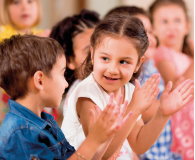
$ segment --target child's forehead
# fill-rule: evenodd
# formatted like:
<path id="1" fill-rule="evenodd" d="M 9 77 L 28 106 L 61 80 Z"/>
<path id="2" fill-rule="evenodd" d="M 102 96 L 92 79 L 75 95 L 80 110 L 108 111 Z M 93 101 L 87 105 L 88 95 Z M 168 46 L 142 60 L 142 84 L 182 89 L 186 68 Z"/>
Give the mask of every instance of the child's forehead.
<path id="1" fill-rule="evenodd" d="M 122 42 L 126 42 L 128 45 L 128 43 L 132 45 L 133 44 L 132 39 L 129 38 L 124 36 L 117 37 L 105 36 L 105 38 L 104 36 L 100 42 L 99 47 L 106 49 L 109 47 L 107 46 L 111 46 L 115 47 L 117 43 L 120 44 Z M 117 45 L 117 46 L 121 47 L 118 45 Z"/>

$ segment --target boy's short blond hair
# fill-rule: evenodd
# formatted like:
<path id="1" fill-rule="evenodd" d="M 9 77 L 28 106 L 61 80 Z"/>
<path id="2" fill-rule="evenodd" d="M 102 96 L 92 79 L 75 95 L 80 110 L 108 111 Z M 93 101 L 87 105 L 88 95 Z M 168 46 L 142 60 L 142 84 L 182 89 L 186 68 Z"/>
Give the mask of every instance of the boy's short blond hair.
<path id="1" fill-rule="evenodd" d="M 9 25 L 13 26 L 13 24 L 10 18 L 8 10 L 9 5 L 14 1 L 12 0 L 0 0 L 0 25 L 5 25 L 3 26 Z M 41 7 L 40 0 L 35 0 L 37 1 L 38 11 L 39 12 L 38 15 L 37 21 L 35 23 L 32 27 L 34 27 L 38 25 L 39 25 L 40 21 L 41 23 L 42 15 L 42 11 Z"/>

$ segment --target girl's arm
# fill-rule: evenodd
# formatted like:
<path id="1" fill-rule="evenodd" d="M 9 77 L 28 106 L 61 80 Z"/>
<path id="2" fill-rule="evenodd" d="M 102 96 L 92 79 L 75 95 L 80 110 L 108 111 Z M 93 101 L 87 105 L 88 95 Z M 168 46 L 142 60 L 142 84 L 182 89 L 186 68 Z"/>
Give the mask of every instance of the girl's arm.
<path id="1" fill-rule="evenodd" d="M 193 88 L 193 81 L 191 80 L 187 80 L 183 82 L 177 87 L 177 88 L 172 91 L 171 92 L 172 87 L 172 83 L 170 81 L 167 85 L 164 91 L 162 92 L 160 100 L 160 105 L 156 113 L 152 119 L 145 125 L 144 125 L 142 120 L 139 120 L 135 125 L 135 126 L 132 131 L 128 137 L 128 140 L 132 148 L 136 153 L 141 154 L 145 153 L 154 143 L 156 141 L 167 122 L 171 115 L 183 108 L 192 98 L 191 91 Z"/>
<path id="2" fill-rule="evenodd" d="M 178 76 L 176 72 L 176 70 L 174 66 L 170 61 L 165 60 L 160 62 L 159 62 L 157 66 L 158 69 L 166 85 L 169 82 L 167 81 L 172 81 L 173 83 L 173 88 L 175 88 L 178 84 L 179 81 L 180 83 L 180 77 L 184 78 L 183 79 L 183 80 L 190 79 L 194 79 L 194 63 L 193 59 L 190 65 L 187 70 L 186 70 L 182 76 Z"/>
<path id="3" fill-rule="evenodd" d="M 156 98 L 158 94 L 159 90 L 157 88 L 159 81 L 159 75 L 157 74 L 158 75 L 153 74 L 147 81 L 141 89 L 140 90 L 140 85 L 138 81 L 136 81 L 135 91 L 137 96 L 136 100 L 135 100 L 140 106 L 139 110 L 136 110 L 136 112 L 132 114 L 132 115 L 120 131 L 115 134 L 114 138 L 109 140 L 98 148 L 98 150 L 95 155 L 94 158 L 100 159 L 102 156 L 102 159 L 108 159 L 117 151 L 118 151 L 123 144 L 124 141 L 127 137 L 128 136 L 141 113 L 146 110 L 150 107 Z M 87 136 L 88 132 L 89 114 L 88 115 L 89 109 L 93 109 L 94 111 L 94 104 L 90 99 L 84 98 L 79 98 L 77 104 L 77 113 L 79 113 L 80 118 L 83 129 L 86 136 Z M 130 103 L 127 108 L 125 115 L 127 115 L 131 110 L 132 109 L 137 106 L 131 103 Z M 140 101 L 140 96 L 142 96 L 142 101 Z M 120 102 L 117 104 L 119 105 L 122 103 Z M 122 101 L 122 100 L 123 99 L 119 100 Z M 136 98 L 131 98 L 134 99 Z"/>
<path id="4" fill-rule="evenodd" d="M 113 135 L 120 130 L 129 118 L 130 117 L 132 112 L 128 114 L 125 118 L 123 118 L 127 105 L 126 105 L 122 108 L 121 109 L 119 105 L 114 105 L 113 100 L 113 94 L 110 99 L 110 103 L 106 107 L 102 113 L 100 109 L 99 110 L 97 106 L 95 106 L 96 110 L 90 110 L 90 116 L 88 120 L 89 122 L 88 130 L 88 134 L 85 140 L 78 149 L 68 160 L 83 159 L 82 156 L 84 156 L 84 159 L 92 159 L 92 158 L 97 150 L 101 144 L 110 139 L 112 139 Z"/>
<path id="5" fill-rule="evenodd" d="M 158 109 L 158 108 L 160 104 L 160 100 L 158 99 L 159 100 L 155 100 L 155 101 L 151 107 L 142 114 L 142 119 L 144 123 L 146 123 L 150 121 L 153 117 Z"/>
<path id="6" fill-rule="evenodd" d="M 87 137 L 89 128 L 89 121 L 90 123 L 89 119 L 90 117 L 89 110 L 93 110 L 95 114 L 96 117 L 97 115 L 97 114 L 94 107 L 95 105 L 95 104 L 91 99 L 87 98 L 79 98 L 77 102 L 77 113 L 79 113 L 80 122 L 82 125 L 83 130 L 86 137 Z M 109 145 L 111 141 L 111 139 L 109 139 L 100 146 L 99 147 L 96 152 L 93 158 L 93 160 L 100 160 L 104 154 Z"/>
<path id="7" fill-rule="evenodd" d="M 167 81 L 171 81 L 174 82 L 178 77 L 178 75 L 177 75 L 175 66 L 170 62 L 172 61 L 162 60 L 164 61 L 160 61 L 157 66 L 158 70 L 159 70 L 159 72 L 161 75 L 165 83 L 165 85 L 169 82 Z"/>

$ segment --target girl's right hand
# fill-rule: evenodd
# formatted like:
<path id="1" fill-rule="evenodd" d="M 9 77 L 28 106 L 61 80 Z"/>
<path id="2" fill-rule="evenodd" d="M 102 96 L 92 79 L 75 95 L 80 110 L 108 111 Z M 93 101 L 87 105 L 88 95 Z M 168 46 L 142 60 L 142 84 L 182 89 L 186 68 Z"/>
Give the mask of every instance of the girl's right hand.
<path id="1" fill-rule="evenodd" d="M 96 141 L 96 143 L 101 144 L 113 137 L 115 133 L 119 131 L 130 117 L 132 113 L 133 112 L 129 112 L 125 117 L 123 117 L 125 113 L 128 103 L 128 101 L 125 101 L 123 106 L 121 106 L 123 96 L 121 95 L 119 99 L 115 105 L 114 100 L 114 95 L 112 92 L 110 96 L 109 102 L 104 110 L 102 112 L 101 109 L 97 106 L 95 106 L 96 111 L 98 116 L 96 118 L 93 110 L 90 110 L 91 115 L 90 119 L 89 128 L 89 132 L 88 137 L 91 137 L 91 140 Z"/>
<path id="2" fill-rule="evenodd" d="M 153 74 L 144 84 L 141 88 L 140 86 L 140 82 L 137 80 L 135 80 L 135 89 L 132 98 L 131 103 L 130 103 L 132 107 L 132 110 L 134 113 L 135 109 L 138 114 L 142 114 L 145 111 L 153 104 L 157 97 L 159 93 L 159 90 L 158 85 L 160 81 L 159 76 L 161 75 L 157 74 Z"/>

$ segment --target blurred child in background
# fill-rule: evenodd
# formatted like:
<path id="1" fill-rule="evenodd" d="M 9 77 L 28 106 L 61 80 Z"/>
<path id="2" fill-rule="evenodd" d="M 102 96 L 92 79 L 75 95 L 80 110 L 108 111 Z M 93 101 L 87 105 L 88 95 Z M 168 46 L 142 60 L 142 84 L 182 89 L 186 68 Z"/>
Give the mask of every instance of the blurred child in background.
<path id="1" fill-rule="evenodd" d="M 81 77 L 80 70 L 78 70 L 88 54 L 90 46 L 90 38 L 93 32 L 95 27 L 100 21 L 98 13 L 84 9 L 77 15 L 74 15 L 70 17 L 65 18 L 53 27 L 51 32 L 50 37 L 58 41 L 61 45 L 64 50 L 66 57 L 67 62 L 65 76 L 69 85 L 65 92 L 66 96 L 65 101 L 63 105 L 63 113 L 65 113 L 66 106 L 66 102 L 69 95 L 77 84 L 81 81 Z"/>
<path id="2" fill-rule="evenodd" d="M 175 88 L 178 85 L 177 81 L 181 79 L 186 80 L 184 79 L 189 78 L 194 79 L 194 64 L 193 59 L 194 55 L 193 50 L 193 43 L 188 37 L 190 26 L 189 18 L 187 14 L 187 9 L 185 4 L 183 0 L 156 0 L 150 7 L 151 20 L 153 27 L 154 34 L 157 38 L 158 42 L 158 47 L 155 53 L 154 59 L 157 67 L 162 76 L 166 85 L 168 81 L 172 81 Z M 194 100 L 191 100 L 182 110 L 174 114 L 171 118 L 171 127 L 173 139 L 172 151 L 182 154 L 184 160 L 190 160 L 194 159 Z"/>
<path id="3" fill-rule="evenodd" d="M 1 23 L 0 32 L 0 40 L 1 42 L 4 38 L 8 38 L 14 35 L 21 33 L 19 34 L 24 34 L 28 33 L 33 34 L 40 36 L 48 37 L 50 33 L 50 30 L 44 30 L 46 31 L 36 29 L 35 27 L 38 26 L 41 20 L 42 16 L 42 11 L 41 7 L 40 2 L 39 0 L 1 0 L 0 3 L 0 25 Z M 2 102 L 0 108 L 0 113 L 2 113 L 2 115 L 0 115 L 0 124 L 5 114 L 1 112 L 7 112 L 7 105 L 9 97 L 2 89 L 0 92 L 3 92 L 1 96 L 1 100 Z"/>

